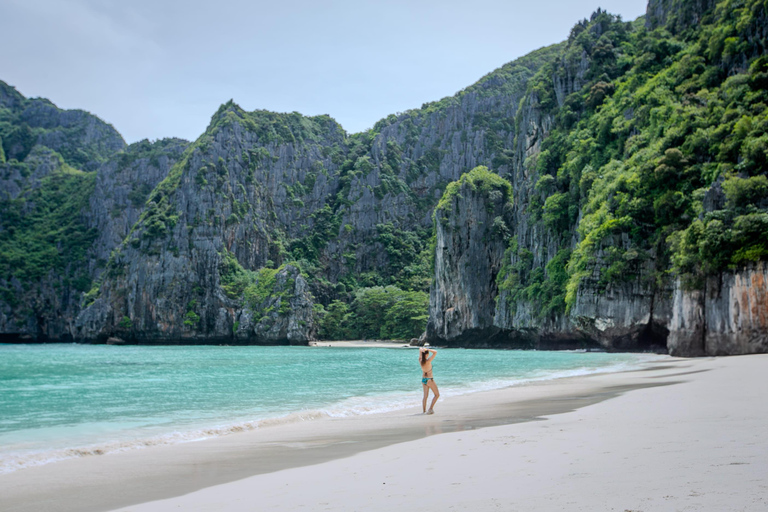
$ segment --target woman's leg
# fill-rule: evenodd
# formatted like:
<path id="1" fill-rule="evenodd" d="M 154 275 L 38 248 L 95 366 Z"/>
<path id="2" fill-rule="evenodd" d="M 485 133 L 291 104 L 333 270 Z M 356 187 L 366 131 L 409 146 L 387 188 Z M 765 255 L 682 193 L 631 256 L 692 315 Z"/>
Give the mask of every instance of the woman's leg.
<path id="1" fill-rule="evenodd" d="M 429 387 L 425 384 L 423 384 L 423 393 L 424 391 L 423 398 L 423 412 L 426 412 L 426 409 L 429 391 Z"/>
<path id="2" fill-rule="evenodd" d="M 428 383 L 429 388 L 433 390 L 434 396 L 430 406 L 429 411 L 432 412 L 435 404 L 439 397 L 440 396 L 438 388 L 434 380 L 430 379 Z M 426 394 L 429 391 L 425 392 L 425 405 L 426 403 Z"/>

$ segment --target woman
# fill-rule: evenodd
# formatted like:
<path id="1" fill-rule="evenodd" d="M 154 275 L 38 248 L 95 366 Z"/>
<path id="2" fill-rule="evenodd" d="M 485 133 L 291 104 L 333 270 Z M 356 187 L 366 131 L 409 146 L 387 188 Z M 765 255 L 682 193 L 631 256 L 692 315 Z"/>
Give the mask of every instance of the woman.
<path id="1" fill-rule="evenodd" d="M 440 395 L 438 388 L 433 378 L 432 362 L 436 356 L 436 351 L 433 349 L 428 349 L 421 347 L 420 350 L 420 364 L 423 372 L 422 381 L 424 394 L 423 399 L 423 410 L 424 414 L 434 414 L 433 408 Z M 426 408 L 430 388 L 433 392 L 434 396 L 428 412 Z"/>

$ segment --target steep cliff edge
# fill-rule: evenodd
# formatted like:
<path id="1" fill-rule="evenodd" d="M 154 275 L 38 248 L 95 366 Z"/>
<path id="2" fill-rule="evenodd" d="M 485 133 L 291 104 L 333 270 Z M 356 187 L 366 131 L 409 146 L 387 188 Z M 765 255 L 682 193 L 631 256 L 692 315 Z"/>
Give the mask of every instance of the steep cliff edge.
<path id="1" fill-rule="evenodd" d="M 768 352 L 768 268 L 763 261 L 736 272 L 726 272 L 719 276 L 708 277 L 702 289 L 686 290 L 678 280 L 675 291 L 668 346 L 670 355 L 697 356 L 738 355 Z"/>
<path id="2" fill-rule="evenodd" d="M 186 142 L 177 140 L 152 143 L 145 141 L 127 147 L 121 136 L 111 125 L 84 111 L 61 110 L 48 100 L 26 98 L 4 82 L 0 82 L 0 210 L 0 338 L 9 341 L 70 341 L 74 334 L 73 320 L 81 309 L 82 295 L 89 290 L 104 268 L 112 250 L 120 243 L 138 217 L 147 195 L 165 176 Z"/>
<path id="3" fill-rule="evenodd" d="M 90 195 L 94 189 L 97 168 L 114 153 L 125 147 L 125 142 L 114 128 L 95 116 L 81 110 L 62 110 L 47 100 L 38 98 L 28 99 L 4 82 L 0 81 L 0 339 L 11 341 L 20 340 L 71 339 L 71 321 L 79 307 L 79 294 L 89 287 L 92 274 L 87 268 L 87 250 L 96 235 L 89 228 L 83 216 Z"/>
<path id="4" fill-rule="evenodd" d="M 750 282 L 760 291 L 760 266 L 768 254 L 768 187 L 764 131 L 756 126 L 765 126 L 766 33 L 761 26 L 767 7 L 759 2 L 650 2 L 646 24 L 627 24 L 601 11 L 575 26 L 559 56 L 532 77 L 518 111 L 513 165 L 507 174 L 515 199 L 511 223 L 512 231 L 496 284 L 470 292 L 476 296 L 497 296 L 493 325 L 496 338 L 525 332 L 534 343 L 557 339 L 597 343 L 609 350 L 668 350 L 678 355 L 763 352 L 764 304 L 743 289 Z M 435 285 L 429 318 L 440 318 L 462 294 Z M 461 330 L 427 330 L 429 340 L 461 339 Z M 450 280 L 440 274 L 463 271 L 446 267 L 436 255 L 435 279 Z M 459 225 L 477 230 L 474 218 L 463 219 Z M 462 255 L 467 249 L 457 244 L 451 249 Z M 735 116 L 742 109 L 750 115 Z"/>
<path id="5" fill-rule="evenodd" d="M 285 308 L 279 320 L 294 325 L 291 336 L 281 337 L 262 327 L 246 328 L 259 320 L 255 313 L 227 301 L 244 301 L 243 297 L 227 296 L 219 269 L 230 253 L 246 273 L 262 274 L 286 263 L 300 270 L 296 281 L 308 289 L 295 292 L 296 301 L 307 290 L 310 303 L 320 303 L 319 312 L 333 301 L 354 302 L 356 290 L 374 285 L 398 285 L 405 291 L 403 297 L 412 291 L 426 291 L 429 279 L 426 261 L 414 261 L 424 253 L 431 228 L 431 210 L 447 184 L 478 163 L 509 164 L 508 150 L 514 141 L 511 126 L 527 80 L 552 54 L 556 47 L 542 49 L 497 70 L 455 96 L 381 121 L 368 133 L 348 135 L 328 116 L 309 118 L 296 113 L 246 112 L 231 102 L 222 106 L 207 130 L 150 196 L 147 209 L 113 257 L 93 302 L 78 321 L 80 340 L 96 340 L 122 333 L 135 341 L 186 339 L 248 343 L 281 342 L 312 338 L 317 331 L 317 315 Z"/>
<path id="6" fill-rule="evenodd" d="M 306 174 L 317 168 L 335 168 L 325 149 L 340 141 L 342 133 L 337 124 L 325 115 L 310 119 L 287 114 L 287 131 L 271 133 L 272 113 L 246 113 L 230 102 L 219 110 L 205 134 L 186 150 L 182 158 L 149 196 L 146 209 L 121 246 L 113 254 L 94 302 L 78 317 L 78 339 L 92 341 L 116 336 L 133 341 L 187 341 L 264 343 L 305 342 L 313 336 L 312 299 L 305 278 L 294 265 L 284 264 L 278 269 L 269 268 L 284 259 L 281 242 L 292 221 L 308 221 L 307 203 L 291 200 L 284 189 L 306 180 Z M 316 176 L 314 186 L 322 190 L 329 182 Z"/>
<path id="7" fill-rule="evenodd" d="M 768 258 L 768 138 L 768 65 L 765 3 L 755 0 L 695 1 L 651 0 L 646 18 L 628 22 L 600 10 L 573 26 L 567 40 L 510 62 L 453 96 L 383 119 L 365 133 L 348 134 L 330 117 L 243 110 L 233 102 L 224 103 L 196 143 L 172 140 L 125 146 L 110 126 L 82 112 L 66 113 L 44 100 L 29 100 L 0 83 L 2 151 L 0 155 L 0 331 L 14 339 L 102 341 L 112 336 L 137 342 L 304 343 L 316 335 L 382 335 L 396 330 L 371 328 L 379 321 L 409 323 L 404 335 L 426 326 L 430 339 L 455 345 L 560 348 L 597 345 L 613 350 L 665 350 L 672 331 L 679 355 L 698 349 L 682 338 L 699 314 L 685 303 L 712 293 L 711 280 L 743 275 Z M 730 333 L 710 351 L 759 350 L 726 325 L 743 325 L 733 318 L 705 327 L 712 341 L 718 328 Z M 387 297 L 387 307 L 399 314 L 367 315 L 357 309 L 366 299 Z M 488 166 L 483 183 L 497 183 L 486 191 L 461 175 L 479 166 Z M 439 249 L 432 272 L 429 240 L 434 235 Z M 430 314 L 424 312 L 424 298 L 432 280 Z"/>
<path id="8" fill-rule="evenodd" d="M 435 210 L 436 241 L 435 258 L 435 277 L 430 296 L 430 314 L 427 326 L 427 338 L 458 346 L 490 346 L 507 343 L 507 338 L 495 339 L 500 331 L 493 323 L 494 301 L 497 294 L 496 279 L 501 267 L 504 250 L 510 231 L 508 224 L 512 208 L 512 191 L 509 183 L 484 167 L 477 167 L 449 186 Z"/>
<path id="9" fill-rule="evenodd" d="M 9 180 L 21 186 L 7 189 L 12 192 L 12 199 L 0 200 L 0 242 L 2 246 L 0 253 L 0 292 L 0 331 L 7 340 L 70 341 L 74 335 L 73 321 L 81 308 L 83 296 L 100 277 L 113 249 L 120 244 L 138 218 L 148 194 L 165 176 L 187 143 L 179 140 L 165 140 L 150 144 L 145 141 L 127 147 L 107 160 L 97 171 L 84 172 L 69 166 L 61 155 L 43 146 L 35 146 L 22 163 L 11 162 L 5 167 L 11 170 Z M 24 173 L 23 180 L 13 178 L 18 171 Z"/>

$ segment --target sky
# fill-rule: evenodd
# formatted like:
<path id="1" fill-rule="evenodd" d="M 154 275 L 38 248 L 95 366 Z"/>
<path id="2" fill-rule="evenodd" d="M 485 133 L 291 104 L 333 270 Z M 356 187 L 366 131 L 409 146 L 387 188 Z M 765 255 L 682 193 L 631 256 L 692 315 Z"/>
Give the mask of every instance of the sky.
<path id="1" fill-rule="evenodd" d="M 645 13 L 646 0 L 378 0 L 206 0 L 0 0 L 0 78 L 28 97 L 46 97 L 62 108 L 88 110 L 113 125 L 129 143 L 146 138 L 181 137 L 192 141 L 202 134 L 216 109 L 231 98 L 246 110 L 297 111 L 306 115 L 330 114 L 350 133 L 364 131 L 380 119 L 456 93 L 498 67 L 533 50 L 566 39 L 571 27 L 600 7 L 629 21 Z"/>

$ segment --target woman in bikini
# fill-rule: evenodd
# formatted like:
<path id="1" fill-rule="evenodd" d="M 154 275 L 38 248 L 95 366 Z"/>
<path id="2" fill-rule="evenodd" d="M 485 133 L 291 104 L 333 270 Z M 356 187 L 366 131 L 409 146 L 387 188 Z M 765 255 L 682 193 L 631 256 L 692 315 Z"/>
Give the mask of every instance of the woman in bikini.
<path id="1" fill-rule="evenodd" d="M 425 414 L 434 414 L 433 408 L 440 395 L 438 388 L 433 378 L 432 362 L 436 356 L 436 351 L 433 349 L 427 349 L 422 347 L 420 350 L 419 359 L 423 374 L 422 377 L 422 381 L 424 394 L 423 399 L 423 410 Z M 428 411 L 426 407 L 430 388 L 433 392 L 434 396 Z"/>

